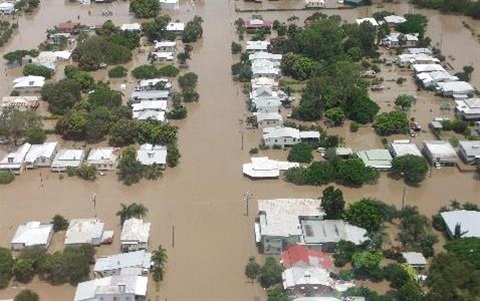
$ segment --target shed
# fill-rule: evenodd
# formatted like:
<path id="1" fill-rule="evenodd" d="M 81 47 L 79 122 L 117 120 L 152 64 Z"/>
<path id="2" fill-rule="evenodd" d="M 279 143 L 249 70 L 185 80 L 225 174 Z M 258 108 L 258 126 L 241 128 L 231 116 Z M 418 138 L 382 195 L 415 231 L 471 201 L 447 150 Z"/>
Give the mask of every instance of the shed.
<path id="1" fill-rule="evenodd" d="M 440 140 L 436 140 L 432 141 L 423 141 L 423 152 L 427 158 L 429 162 L 433 165 L 437 163 L 444 165 L 453 165 L 457 163 L 457 156 L 455 151 L 449 142 Z"/>
<path id="2" fill-rule="evenodd" d="M 413 267 L 418 268 L 422 268 L 426 266 L 427 265 L 427 261 L 423 254 L 422 253 L 414 252 L 403 252 L 402 255 L 404 259 L 405 259 L 407 264 L 411 265 Z"/>
<path id="3" fill-rule="evenodd" d="M 365 166 L 372 167 L 379 169 L 390 169 L 392 166 L 392 161 L 393 159 L 388 150 L 384 149 L 373 149 L 371 150 L 366 150 L 357 152 L 358 157 L 361 158 L 365 165 Z"/>

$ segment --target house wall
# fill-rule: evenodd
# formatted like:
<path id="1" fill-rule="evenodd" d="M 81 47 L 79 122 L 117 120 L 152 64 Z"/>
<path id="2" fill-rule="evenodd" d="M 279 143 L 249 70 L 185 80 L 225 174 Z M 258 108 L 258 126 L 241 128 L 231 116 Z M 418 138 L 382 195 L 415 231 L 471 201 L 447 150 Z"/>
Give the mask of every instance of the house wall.
<path id="1" fill-rule="evenodd" d="M 112 301 L 130 301 L 145 300 L 144 296 L 140 296 L 136 297 L 133 293 L 126 294 L 128 293 L 124 293 L 122 294 L 96 294 L 96 298 L 93 300 Z M 138 297 L 142 298 L 143 299 L 139 299 Z"/>
<path id="2" fill-rule="evenodd" d="M 24 165 L 22 164 L 18 165 L 16 165 L 11 168 L 8 168 L 0 166 L 0 170 L 9 171 L 13 172 L 16 175 L 20 175 L 24 168 Z"/>
<path id="3" fill-rule="evenodd" d="M 21 243 L 12 243 L 11 246 L 12 250 L 16 250 L 15 251 L 24 249 L 25 247 L 25 245 Z"/>
<path id="4" fill-rule="evenodd" d="M 469 164 L 475 163 L 475 162 L 479 160 L 477 159 L 476 158 L 471 156 L 469 157 L 466 153 L 464 149 L 465 148 L 460 147 L 458 153 L 460 157 L 463 161 L 464 163 Z"/>
<path id="5" fill-rule="evenodd" d="M 258 123 L 258 127 L 262 128 L 265 127 L 271 127 L 280 126 L 282 125 L 282 121 L 278 120 L 263 120 L 259 122 Z"/>
<path id="6" fill-rule="evenodd" d="M 308 284 L 304 285 L 297 285 L 287 288 L 287 289 L 290 293 L 298 296 L 299 295 L 310 295 L 313 291 L 314 295 L 324 295 L 328 294 L 332 292 L 332 288 L 328 286 L 322 285 L 313 285 Z"/>
<path id="7" fill-rule="evenodd" d="M 142 250 L 146 250 L 148 246 L 148 244 L 144 243 L 137 243 L 133 244 L 130 242 L 126 243 L 122 243 L 121 245 L 121 248 L 122 252 L 132 252 Z"/>
<path id="8" fill-rule="evenodd" d="M 263 236 L 262 238 L 263 252 L 264 254 L 271 255 L 280 254 L 282 250 L 283 239 L 279 237 L 275 237 Z"/>
<path id="9" fill-rule="evenodd" d="M 283 137 L 285 138 L 265 139 L 264 140 L 264 144 L 269 147 L 271 147 L 275 146 L 275 145 L 284 147 L 285 146 L 291 146 L 300 143 L 301 141 L 302 140 L 291 137 Z"/>
<path id="10" fill-rule="evenodd" d="M 267 113 L 278 113 L 279 109 L 279 107 L 277 106 L 262 106 L 264 107 L 255 108 L 256 112 Z"/>
<path id="11" fill-rule="evenodd" d="M 116 168 L 116 162 L 110 162 L 108 163 L 101 163 L 103 164 L 95 163 L 90 163 L 89 165 L 95 166 L 98 170 L 104 171 L 109 170 L 115 170 Z"/>
<path id="12" fill-rule="evenodd" d="M 462 118 L 466 120 L 480 120 L 480 113 L 478 114 L 470 114 L 460 111 L 459 112 L 456 108 L 455 111 L 455 112 L 457 116 Z"/>

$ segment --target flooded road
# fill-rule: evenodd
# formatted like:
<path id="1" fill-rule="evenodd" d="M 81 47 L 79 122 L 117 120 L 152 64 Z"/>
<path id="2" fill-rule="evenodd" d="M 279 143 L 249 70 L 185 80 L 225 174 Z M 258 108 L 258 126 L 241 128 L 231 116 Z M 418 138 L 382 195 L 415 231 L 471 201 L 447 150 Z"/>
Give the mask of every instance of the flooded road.
<path id="1" fill-rule="evenodd" d="M 165 280 L 157 288 L 153 281 L 149 282 L 149 294 L 152 301 L 242 301 L 265 300 L 264 291 L 258 286 L 247 282 L 244 276 L 244 267 L 249 256 L 256 255 L 252 225 L 256 207 L 255 200 L 261 198 L 294 197 L 319 197 L 324 187 L 298 187 L 279 180 L 267 181 L 250 181 L 241 175 L 241 164 L 249 159 L 248 150 L 259 143 L 260 131 L 246 129 L 239 121 L 246 118 L 244 98 L 240 89 L 231 81 L 230 66 L 233 62 L 229 46 L 235 35 L 232 23 L 238 16 L 234 11 L 234 1 L 204 0 L 191 10 L 182 2 L 183 10 L 172 17 L 187 21 L 197 14 L 205 19 L 203 41 L 195 45 L 189 70 L 200 75 L 197 90 L 200 95 L 199 103 L 188 105 L 188 118 L 176 123 L 179 127 L 179 146 L 182 156 L 180 165 L 173 169 L 168 169 L 159 181 L 144 181 L 131 187 L 123 186 L 112 173 L 92 183 L 73 178 L 62 179 L 46 170 L 26 172 L 9 185 L 0 187 L 0 245 L 8 246 L 17 225 L 33 219 L 47 222 L 57 212 L 69 218 L 93 217 L 91 194 L 96 193 L 98 217 L 106 222 L 106 228 L 116 230 L 116 245 L 98 248 L 99 255 L 118 251 L 119 222 L 115 214 L 121 203 L 140 202 L 150 209 L 147 219 L 152 222 L 150 250 L 161 244 L 166 248 L 169 257 Z M 432 175 L 420 188 L 407 188 L 406 204 L 418 206 L 423 213 L 430 215 L 454 198 L 464 201 L 480 203 L 480 181 L 476 180 L 473 173 L 460 173 L 455 167 L 432 171 Z M 31 48 L 43 40 L 46 29 L 67 19 L 74 19 L 80 13 L 80 21 L 89 24 L 101 23 L 105 19 L 92 13 L 102 11 L 103 6 L 80 7 L 79 5 L 49 0 L 42 2 L 40 11 L 30 19 L 20 21 L 20 30 L 26 31 L 15 36 L 4 52 L 17 48 Z M 375 197 L 400 207 L 404 184 L 390 179 L 383 174 L 378 185 L 354 189 L 342 188 L 348 203 L 364 197 Z M 54 301 L 73 300 L 74 288 L 68 285 L 54 286 L 35 281 L 28 285 L 40 294 L 43 300 Z M 127 2 L 108 5 L 114 12 L 113 21 L 117 24 L 130 21 Z M 253 193 L 248 217 L 243 196 L 247 188 Z M 18 290 L 10 289 L 0 291 L 0 298 L 13 297 Z M 350 10 L 351 18 L 362 14 L 361 10 Z M 282 13 L 275 17 L 284 21 L 291 13 Z M 285 152 L 275 151 L 276 157 L 286 156 Z M 5 89 L 5 78 L 1 78 L 1 90 Z M 356 136 L 360 148 L 365 146 Z M 61 238 L 55 237 L 61 246 Z M 89 8 L 93 16 L 88 17 Z M 40 186 L 41 176 L 44 186 Z M 379 139 L 374 141 L 378 147 Z"/>

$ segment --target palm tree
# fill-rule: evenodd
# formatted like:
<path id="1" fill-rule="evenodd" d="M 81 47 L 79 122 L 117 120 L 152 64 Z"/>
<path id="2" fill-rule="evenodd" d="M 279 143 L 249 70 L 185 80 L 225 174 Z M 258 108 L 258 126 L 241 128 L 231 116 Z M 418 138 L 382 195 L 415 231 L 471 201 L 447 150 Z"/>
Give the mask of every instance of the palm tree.
<path id="1" fill-rule="evenodd" d="M 120 210 L 115 214 L 120 217 L 120 222 L 123 226 L 124 221 L 131 218 L 141 218 L 145 216 L 148 212 L 148 208 L 147 208 L 142 204 L 133 203 L 128 205 L 128 206 L 122 203 L 121 206 L 121 210 Z"/>
<path id="2" fill-rule="evenodd" d="M 166 251 L 160 244 L 158 248 L 158 249 L 152 252 L 152 261 L 154 262 L 154 266 L 153 277 L 156 282 L 163 280 L 165 266 L 168 258 Z"/>

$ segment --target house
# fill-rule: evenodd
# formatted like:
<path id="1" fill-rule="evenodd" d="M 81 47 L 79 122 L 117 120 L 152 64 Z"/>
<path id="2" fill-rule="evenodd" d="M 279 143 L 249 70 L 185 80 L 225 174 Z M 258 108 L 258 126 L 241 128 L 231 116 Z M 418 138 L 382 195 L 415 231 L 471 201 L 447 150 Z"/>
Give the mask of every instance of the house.
<path id="1" fill-rule="evenodd" d="M 256 98 L 252 98 L 250 106 L 251 110 L 255 112 L 266 113 L 278 113 L 279 111 L 279 107 L 280 107 L 282 103 L 278 97 L 254 97 Z"/>
<path id="2" fill-rule="evenodd" d="M 427 159 L 432 165 L 436 164 L 447 165 L 455 165 L 457 162 L 457 156 L 455 151 L 448 141 L 435 140 L 433 141 L 423 141 L 423 152 Z"/>
<path id="3" fill-rule="evenodd" d="M 373 18 L 359 18 L 361 19 L 356 19 L 356 24 L 359 25 L 360 25 L 365 22 L 369 22 L 372 25 L 376 27 L 377 26 L 379 26 L 378 22 Z"/>
<path id="4" fill-rule="evenodd" d="M 32 221 L 25 224 L 18 226 L 14 236 L 11 242 L 11 246 L 12 250 L 17 251 L 21 250 L 27 247 L 40 247 L 46 249 L 49 245 L 51 241 L 53 234 L 53 224 L 42 224 L 37 221 Z"/>
<path id="5" fill-rule="evenodd" d="M 393 159 L 388 150 L 384 149 L 372 149 L 370 150 L 366 150 L 357 152 L 358 157 L 364 162 L 365 166 L 383 170 L 390 169 L 392 166 L 392 161 Z"/>
<path id="6" fill-rule="evenodd" d="M 165 121 L 165 115 L 167 108 L 167 101 L 163 100 L 157 100 L 153 101 L 149 100 L 143 100 L 138 103 L 132 103 L 132 118 L 138 120 L 145 120 L 151 118 L 160 121 Z M 156 92 L 154 91 L 147 91 L 150 92 Z"/>
<path id="7" fill-rule="evenodd" d="M 105 243 L 113 237 L 113 231 L 104 231 L 104 223 L 96 218 L 92 218 L 88 219 L 72 219 L 69 223 L 65 238 L 65 245 L 72 245 L 91 244 L 95 246 L 99 246 L 103 243 Z"/>
<path id="8" fill-rule="evenodd" d="M 271 147 L 278 146 L 283 147 L 288 146 L 292 146 L 301 142 L 300 136 L 300 132 L 298 129 L 289 127 L 267 127 L 263 129 L 263 134 L 262 141 L 266 147 Z"/>
<path id="9" fill-rule="evenodd" d="M 147 165 L 147 166 L 155 164 L 159 165 L 161 168 L 165 169 L 166 166 L 167 148 L 166 146 L 160 145 L 143 144 L 137 152 L 137 160 L 143 165 Z"/>
<path id="10" fill-rule="evenodd" d="M 325 7 L 325 0 L 305 0 L 305 7 L 308 8 L 318 8 Z"/>
<path id="11" fill-rule="evenodd" d="M 260 51 L 266 52 L 270 43 L 269 41 L 247 41 L 246 48 L 246 52 L 249 53 L 261 52 Z"/>
<path id="12" fill-rule="evenodd" d="M 395 26 L 399 24 L 403 23 L 407 21 L 405 17 L 401 16 L 394 15 L 384 16 L 384 21 L 390 26 Z"/>
<path id="13" fill-rule="evenodd" d="M 144 86 L 146 90 L 140 91 L 133 91 L 131 94 L 131 99 L 134 103 L 138 103 L 144 101 L 158 101 L 162 102 L 162 101 L 166 102 L 168 99 L 170 92 L 167 90 L 157 90 L 153 89 L 147 90 L 147 86 Z"/>
<path id="14" fill-rule="evenodd" d="M 145 222 L 140 219 L 132 218 L 127 220 L 123 223 L 120 241 L 121 241 L 121 248 L 122 252 L 129 252 L 141 250 L 146 250 L 148 246 L 149 237 L 151 224 L 150 222 Z"/>
<path id="15" fill-rule="evenodd" d="M 160 0 L 160 3 L 162 10 L 178 10 L 180 7 L 179 2 L 181 1 L 179 0 Z"/>
<path id="16" fill-rule="evenodd" d="M 467 164 L 479 164 L 480 162 L 480 141 L 459 141 L 459 149 L 458 153 L 460 158 Z"/>
<path id="17" fill-rule="evenodd" d="M 148 119 L 164 122 L 167 120 L 166 117 L 166 112 L 164 111 L 159 111 L 145 110 L 147 111 L 142 111 L 136 112 L 133 114 L 133 118 L 137 120 L 148 120 Z"/>
<path id="18" fill-rule="evenodd" d="M 401 67 L 408 67 L 413 64 L 436 64 L 441 63 L 439 59 L 435 58 L 430 55 L 422 53 L 418 54 L 412 54 L 406 53 L 408 54 L 400 54 L 395 62 Z"/>
<path id="19" fill-rule="evenodd" d="M 266 77 L 267 78 L 278 79 L 281 75 L 281 71 L 280 67 L 275 65 L 276 64 L 268 60 L 254 60 L 252 63 L 251 69 L 252 73 L 252 78 Z"/>
<path id="20" fill-rule="evenodd" d="M 290 246 L 285 250 L 281 254 L 281 262 L 284 268 L 299 267 L 304 267 L 312 266 L 327 269 L 334 267 L 332 258 L 321 251 L 311 249 L 303 245 L 294 244 Z"/>
<path id="21" fill-rule="evenodd" d="M 51 170 L 57 172 L 62 172 L 67 170 L 67 168 L 76 168 L 80 167 L 84 159 L 84 154 L 85 156 L 84 150 L 74 149 L 59 149 L 53 160 L 51 166 Z"/>
<path id="22" fill-rule="evenodd" d="M 138 23 L 130 23 L 128 24 L 122 24 L 120 28 L 121 31 L 141 31 L 141 25 Z"/>
<path id="23" fill-rule="evenodd" d="M 401 48 L 409 47 L 413 47 L 417 46 L 419 40 L 418 39 L 418 34 L 405 34 L 397 32 L 393 32 L 383 39 L 382 40 L 382 45 L 388 48 L 396 48 L 403 47 Z"/>
<path id="24" fill-rule="evenodd" d="M 155 42 L 155 46 L 154 46 L 156 51 L 174 52 L 176 49 L 176 41 L 162 41 L 158 42 L 159 41 Z"/>
<path id="25" fill-rule="evenodd" d="M 136 91 L 148 91 L 152 90 L 159 91 L 163 91 L 171 89 L 172 85 L 170 81 L 166 78 L 155 78 L 151 79 L 147 79 L 139 81 L 137 85 L 134 89 Z M 168 97 L 168 94 L 166 99 L 164 96 L 165 101 Z"/>
<path id="26" fill-rule="evenodd" d="M 0 15 L 10 15 L 14 13 L 15 11 L 15 5 L 12 3 L 6 2 L 2 2 L 4 3 L 0 3 Z"/>
<path id="27" fill-rule="evenodd" d="M 303 234 L 300 222 L 303 220 L 322 220 L 325 214 L 321 208 L 321 199 L 271 199 L 269 200 L 258 200 L 258 213 L 255 224 L 255 236 L 256 242 L 263 251 L 264 254 L 280 254 L 284 245 L 289 244 L 302 243 L 303 239 Z"/>
<path id="28" fill-rule="evenodd" d="M 244 175 L 253 179 L 279 178 L 280 171 L 284 171 L 294 167 L 298 167 L 300 163 L 292 162 L 280 161 L 272 160 L 267 157 L 252 157 L 251 162 L 243 164 L 242 170 Z"/>
<path id="29" fill-rule="evenodd" d="M 101 278 L 79 283 L 75 292 L 74 301 L 97 301 L 101 300 L 106 301 L 112 301 L 116 300 L 121 301 L 143 301 L 147 300 L 147 295 L 148 277 L 132 275 L 126 276 L 112 276 Z"/>
<path id="30" fill-rule="evenodd" d="M 473 94 L 475 90 L 468 82 L 462 81 L 452 81 L 450 82 L 441 82 L 437 84 L 436 93 L 441 95 L 445 97 L 452 97 L 455 95 L 469 95 L 469 96 L 473 95 Z"/>
<path id="31" fill-rule="evenodd" d="M 443 82 L 447 82 L 458 81 L 459 78 L 455 76 L 450 75 L 448 72 L 444 71 L 434 71 L 430 72 L 425 72 L 419 73 L 415 75 L 416 81 L 420 83 L 424 88 L 428 89 L 432 89 L 432 90 L 438 86 L 438 83 Z"/>
<path id="32" fill-rule="evenodd" d="M 459 225 L 460 229 L 460 233 L 462 233 L 461 238 L 473 237 L 480 238 L 480 211 L 460 210 L 441 212 L 440 214 L 446 226 L 447 230 L 447 234 L 451 237 L 455 236 L 457 225 Z"/>
<path id="33" fill-rule="evenodd" d="M 180 22 L 172 22 L 168 23 L 165 29 L 166 31 L 181 32 L 185 29 L 185 24 Z"/>
<path id="34" fill-rule="evenodd" d="M 58 61 L 69 61 L 71 57 L 72 53 L 72 51 L 65 50 L 61 51 L 41 51 L 37 57 L 30 58 L 32 63 L 41 62 L 52 62 L 54 63 Z"/>
<path id="35" fill-rule="evenodd" d="M 459 100 L 455 100 L 456 104 L 455 112 L 457 116 L 469 121 L 472 120 L 477 121 L 475 120 L 480 120 L 480 98 L 466 98 L 468 99 Z"/>
<path id="36" fill-rule="evenodd" d="M 280 64 L 282 59 L 282 54 L 274 54 L 263 51 L 258 51 L 260 52 L 255 52 L 250 54 L 249 56 L 249 60 L 253 61 L 254 60 L 261 59 L 268 60 L 273 62 L 277 62 L 277 64 Z"/>
<path id="37" fill-rule="evenodd" d="M 356 245 L 360 245 L 369 239 L 367 236 L 367 230 L 356 226 L 351 225 L 342 220 L 307 220 L 309 219 L 300 221 L 302 233 L 303 243 L 308 246 L 320 248 L 326 252 L 334 252 L 339 241 L 343 240 L 352 242 Z"/>
<path id="38" fill-rule="evenodd" d="M 90 151 L 87 158 L 87 164 L 95 167 L 99 170 L 103 171 L 110 170 L 115 170 L 120 154 L 120 148 L 106 147 L 102 148 L 95 148 Z"/>
<path id="39" fill-rule="evenodd" d="M 16 174 L 19 175 L 23 170 L 25 166 L 25 158 L 31 146 L 31 144 L 27 143 L 25 143 L 14 152 L 9 153 L 3 157 L 3 158 L 0 162 L 0 170 L 6 170 L 11 171 Z"/>
<path id="40" fill-rule="evenodd" d="M 432 51 L 428 48 L 408 48 L 407 51 L 410 54 L 421 54 L 432 55 Z"/>
<path id="41" fill-rule="evenodd" d="M 415 144 L 410 142 L 410 140 L 395 140 L 389 144 L 389 150 L 393 158 L 400 156 L 409 155 L 422 156 L 421 152 Z"/>
<path id="42" fill-rule="evenodd" d="M 445 71 L 445 70 L 441 65 L 437 64 L 414 64 L 409 67 L 414 71 L 415 75 L 416 74 L 424 72 Z"/>
<path id="43" fill-rule="evenodd" d="M 2 98 L 1 107 L 1 109 L 9 108 L 13 108 L 24 111 L 24 110 L 31 109 L 37 109 L 40 105 L 39 101 L 39 97 L 35 96 L 6 96 Z"/>
<path id="44" fill-rule="evenodd" d="M 26 155 L 25 160 L 25 165 L 27 169 L 35 168 L 40 167 L 50 167 L 58 148 L 58 142 L 46 142 L 42 144 L 33 144 L 30 148 Z"/>
<path id="45" fill-rule="evenodd" d="M 326 269 L 315 267 L 300 268 L 299 266 L 283 270 L 282 277 L 283 288 L 293 295 L 303 295 L 310 293 L 321 295 L 332 294 L 334 281 L 330 276 L 330 272 Z"/>
<path id="46" fill-rule="evenodd" d="M 153 58 L 154 59 L 158 61 L 173 61 L 174 59 L 174 53 L 172 52 L 152 52 L 152 54 L 151 54 Z"/>
<path id="47" fill-rule="evenodd" d="M 279 82 L 271 78 L 260 77 L 258 78 L 253 78 L 251 81 L 252 90 L 255 90 L 262 87 L 269 87 L 273 90 L 271 91 L 278 91 Z"/>
<path id="48" fill-rule="evenodd" d="M 252 115 L 256 116 L 257 122 L 257 124 L 259 128 L 269 127 L 273 127 L 282 126 L 283 124 L 283 120 L 282 116 L 278 113 L 273 112 L 271 113 L 266 113 L 256 112 Z"/>
<path id="49" fill-rule="evenodd" d="M 427 265 L 427 261 L 423 254 L 422 253 L 414 252 L 404 252 L 403 251 L 402 256 L 407 264 L 413 267 L 418 268 L 423 268 Z"/>
<path id="50" fill-rule="evenodd" d="M 60 23 L 57 27 L 60 32 L 65 33 L 75 34 L 79 32 L 80 28 L 80 23 L 73 23 L 72 21 L 68 21 L 66 22 Z"/>
<path id="51" fill-rule="evenodd" d="M 353 150 L 350 148 L 342 147 L 338 147 L 336 148 L 335 149 L 335 155 L 341 158 L 347 158 L 353 155 Z"/>
<path id="52" fill-rule="evenodd" d="M 245 22 L 245 28 L 248 29 L 269 29 L 272 27 L 272 23 L 269 21 L 264 20 L 260 19 L 250 19 Z"/>
<path id="53" fill-rule="evenodd" d="M 21 92 L 39 92 L 42 88 L 45 83 L 45 78 L 41 76 L 36 76 L 30 75 L 28 76 L 21 77 L 14 80 L 13 81 L 13 90 Z"/>
<path id="54" fill-rule="evenodd" d="M 120 275 L 134 275 L 139 276 L 148 274 L 152 265 L 152 254 L 147 252 L 143 250 L 127 253 L 123 253 L 112 255 L 105 257 L 101 257 L 97 258 L 94 267 L 93 271 L 95 275 L 102 277 Z"/>

